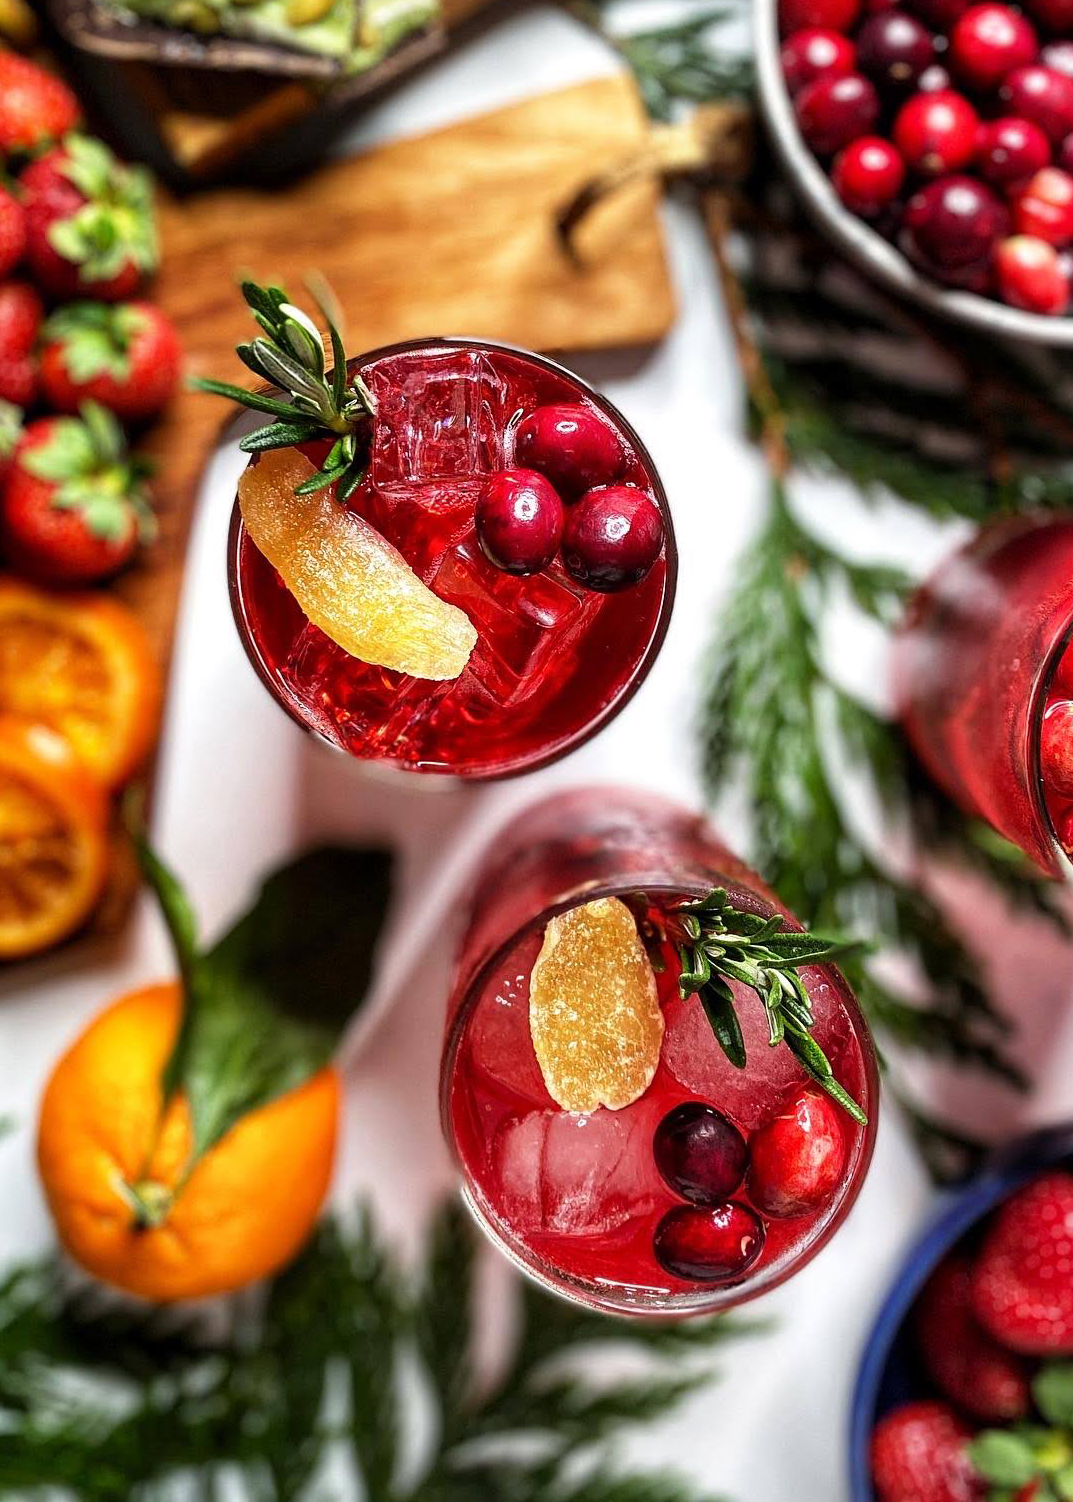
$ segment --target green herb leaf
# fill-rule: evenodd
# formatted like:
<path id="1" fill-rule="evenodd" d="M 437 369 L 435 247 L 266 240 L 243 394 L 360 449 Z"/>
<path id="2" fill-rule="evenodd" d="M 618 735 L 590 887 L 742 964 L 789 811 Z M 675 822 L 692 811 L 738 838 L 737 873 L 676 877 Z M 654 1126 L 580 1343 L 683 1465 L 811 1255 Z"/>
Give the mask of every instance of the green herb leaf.
<path id="1" fill-rule="evenodd" d="M 747 1067 L 746 1051 L 728 978 L 754 990 L 767 1010 L 771 1046 L 787 1045 L 812 1077 L 843 1109 L 862 1125 L 867 1121 L 862 1109 L 835 1079 L 829 1060 L 810 1033 L 813 1021 L 807 991 L 797 972 L 803 964 L 828 964 L 837 956 L 861 952 L 860 943 L 792 930 L 780 914 L 761 915 L 740 909 L 732 903 L 725 888 L 715 888 L 703 898 L 676 906 L 668 917 L 668 928 L 677 945 L 682 966 L 678 987 L 683 998 L 699 992 L 702 1008 L 724 1053 L 737 1068 Z"/>
<path id="2" fill-rule="evenodd" d="M 1073 1429 L 1073 1362 L 1052 1361 L 1046 1364 L 1035 1377 L 1032 1384 L 1033 1397 L 1040 1412 L 1048 1422 L 1054 1425 Z"/>

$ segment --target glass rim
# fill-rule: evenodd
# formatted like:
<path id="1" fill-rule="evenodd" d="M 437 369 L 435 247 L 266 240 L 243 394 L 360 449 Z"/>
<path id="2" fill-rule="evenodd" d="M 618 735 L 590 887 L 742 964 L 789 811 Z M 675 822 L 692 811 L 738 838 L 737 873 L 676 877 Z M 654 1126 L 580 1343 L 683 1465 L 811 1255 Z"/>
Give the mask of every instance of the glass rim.
<path id="1" fill-rule="evenodd" d="M 486 986 L 517 944 L 553 917 L 585 901 L 634 892 L 704 896 L 711 888 L 695 881 L 670 881 L 665 874 L 631 873 L 630 879 L 582 883 L 526 921 L 467 977 L 460 976 L 449 995 L 450 1023 L 441 1054 L 439 1096 L 441 1128 L 461 1183 L 462 1197 L 483 1234 L 528 1278 L 547 1291 L 573 1302 L 618 1316 L 672 1319 L 701 1316 L 735 1308 L 780 1286 L 813 1260 L 844 1222 L 863 1187 L 874 1152 L 878 1127 L 881 1086 L 875 1042 L 858 998 L 835 964 L 820 964 L 814 968 L 835 976 L 862 1058 L 868 1113 L 841 1199 L 813 1239 L 768 1278 L 760 1274 L 751 1281 L 748 1271 L 738 1285 L 715 1285 L 688 1293 L 654 1296 L 651 1302 L 639 1297 L 636 1303 L 616 1297 L 611 1286 L 603 1299 L 590 1282 L 544 1266 L 519 1240 L 508 1240 L 474 1191 L 475 1181 L 462 1160 L 455 1137 L 451 1111 L 451 1090 L 459 1048 L 466 1026 Z M 785 913 L 760 893 L 729 880 L 726 885 L 748 895 L 763 913 Z M 792 915 L 787 919 L 799 930 L 803 927 Z"/>
<path id="2" fill-rule="evenodd" d="M 669 626 L 677 589 L 678 553 L 673 518 L 662 479 L 649 451 L 630 422 L 607 396 L 562 364 L 542 354 L 505 342 L 471 336 L 439 336 L 396 341 L 347 359 L 348 368 L 361 367 L 396 354 L 425 349 L 481 348 L 520 356 L 571 382 L 618 426 L 644 466 L 664 522 L 664 550 L 665 576 L 659 613 L 645 649 L 627 681 L 616 695 L 573 734 L 537 753 L 494 770 L 460 770 L 395 761 L 387 757 L 359 757 L 326 736 L 305 718 L 298 705 L 287 695 L 259 652 L 247 624 L 239 578 L 239 549 L 245 533 L 237 497 L 233 502 L 227 541 L 227 573 L 229 601 L 236 630 L 249 663 L 276 704 L 308 735 L 358 764 L 408 775 L 454 778 L 463 783 L 501 781 L 536 771 L 565 757 L 596 736 L 626 707 L 645 681 L 662 648 Z"/>

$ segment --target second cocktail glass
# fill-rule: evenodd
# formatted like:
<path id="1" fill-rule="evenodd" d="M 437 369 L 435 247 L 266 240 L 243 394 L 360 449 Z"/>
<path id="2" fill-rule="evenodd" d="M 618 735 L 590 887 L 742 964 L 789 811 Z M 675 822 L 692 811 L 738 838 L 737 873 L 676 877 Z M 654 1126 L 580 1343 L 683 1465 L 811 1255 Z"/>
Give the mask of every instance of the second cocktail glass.
<path id="1" fill-rule="evenodd" d="M 825 1090 L 815 1051 L 798 1039 L 813 1068 L 785 1040 L 771 1047 L 771 1018 L 759 994 L 733 979 L 728 987 L 747 1064 L 738 1068 L 717 1039 L 709 1013 L 721 1010 L 712 989 L 680 996 L 682 904 L 724 890 L 727 930 L 755 928 L 774 915 L 804 942 L 760 880 L 725 848 L 704 820 L 657 796 L 614 788 L 589 788 L 550 797 L 530 807 L 497 836 L 476 883 L 448 1019 L 441 1077 L 441 1115 L 475 1216 L 497 1244 L 522 1269 L 556 1292 L 614 1313 L 682 1315 L 731 1307 L 787 1279 L 816 1253 L 845 1217 L 864 1179 L 873 1148 L 878 1102 L 876 1063 L 868 1029 L 841 975 L 828 964 L 802 964 L 799 974 L 810 1015 L 809 1037 L 832 1071 Z M 788 1032 L 802 1016 L 796 994 L 784 1013 Z M 640 1011 L 628 1003 L 638 976 L 642 979 Z M 726 1008 L 715 1022 L 727 1032 Z M 597 1095 L 616 1104 L 591 1106 Z"/>

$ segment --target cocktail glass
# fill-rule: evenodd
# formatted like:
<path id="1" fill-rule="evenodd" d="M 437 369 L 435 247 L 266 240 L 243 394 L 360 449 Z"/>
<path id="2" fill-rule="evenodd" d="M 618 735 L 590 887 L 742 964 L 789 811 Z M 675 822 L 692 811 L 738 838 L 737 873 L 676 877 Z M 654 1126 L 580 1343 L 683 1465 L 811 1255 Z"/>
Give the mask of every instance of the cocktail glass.
<path id="1" fill-rule="evenodd" d="M 1063 661 L 1073 628 L 1073 521 L 1036 516 L 1004 520 L 989 526 L 942 563 L 915 596 L 894 647 L 896 704 L 912 745 L 932 777 L 964 811 L 985 820 L 1047 872 L 1058 877 L 1069 869 L 1063 847 L 1073 844 L 1073 799 L 1044 784 L 1040 754 L 1043 718 L 1057 698 L 1066 699 Z"/>
<path id="2" fill-rule="evenodd" d="M 629 424 L 610 403 L 567 370 L 539 356 L 499 344 L 455 339 L 410 341 L 376 350 L 348 364 L 359 372 L 377 401 L 369 473 L 348 503 L 394 546 L 433 592 L 465 612 L 479 634 L 470 662 L 458 678 L 445 682 L 415 678 L 352 658 L 314 626 L 248 535 L 236 503 L 228 547 L 228 574 L 234 617 L 249 660 L 276 701 L 302 726 L 357 758 L 410 771 L 479 779 L 513 775 L 547 764 L 583 743 L 617 714 L 643 681 L 665 636 L 674 594 L 677 560 L 667 499 L 649 454 Z M 475 504 L 490 475 L 512 465 L 517 426 L 535 407 L 576 402 L 597 415 L 618 437 L 625 460 L 617 482 L 639 487 L 659 505 L 665 537 L 658 560 L 641 581 L 609 594 L 582 586 L 557 558 L 537 573 L 519 577 L 494 567 L 482 552 L 474 533 Z"/>
<path id="3" fill-rule="evenodd" d="M 557 794 L 529 807 L 495 838 L 476 883 L 448 1015 L 441 1075 L 441 1121 L 461 1171 L 466 1200 L 480 1225 L 516 1265 L 550 1289 L 587 1305 L 627 1315 L 682 1315 L 726 1309 L 779 1284 L 811 1259 L 841 1224 L 862 1185 L 874 1143 L 879 1088 L 873 1044 L 857 1003 L 839 973 L 829 965 L 806 966 L 801 972 L 815 1015 L 814 1037 L 828 1055 L 837 1080 L 867 1113 L 864 1127 L 822 1095 L 838 1125 L 836 1178 L 809 1213 L 776 1216 L 758 1208 L 751 1187 L 756 1158 L 729 1197 L 737 1213 L 760 1218 L 762 1248 L 742 1275 L 685 1278 L 669 1274 L 655 1254 L 657 1232 L 669 1214 L 682 1211 L 684 1199 L 663 1177 L 655 1157 L 655 1133 L 670 1113 L 683 1106 L 710 1107 L 731 1123 L 753 1152 L 760 1133 L 803 1096 L 814 1101 L 817 1087 L 786 1045 L 771 1047 L 763 1003 L 747 988 L 733 985 L 748 1063 L 737 1069 L 721 1050 L 697 996 L 679 997 L 675 951 L 657 981 L 665 1028 L 658 1066 L 649 1086 L 631 1105 L 580 1115 L 560 1108 L 549 1093 L 530 1033 L 530 978 L 550 918 L 600 898 L 618 895 L 657 914 L 723 886 L 740 910 L 765 915 L 783 911 L 757 877 L 729 852 L 703 819 L 658 796 L 615 788 L 588 788 Z"/>

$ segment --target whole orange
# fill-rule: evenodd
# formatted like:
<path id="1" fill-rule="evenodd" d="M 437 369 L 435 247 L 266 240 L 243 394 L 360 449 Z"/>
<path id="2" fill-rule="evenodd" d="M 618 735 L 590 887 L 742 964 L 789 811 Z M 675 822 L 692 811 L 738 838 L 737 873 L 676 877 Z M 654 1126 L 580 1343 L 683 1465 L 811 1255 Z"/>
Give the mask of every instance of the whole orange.
<path id="1" fill-rule="evenodd" d="M 302 1085 L 243 1118 L 187 1171 L 191 1137 L 188 1106 L 180 1092 L 163 1108 L 161 1080 L 180 1022 L 180 989 L 175 983 L 132 992 L 99 1014 L 58 1062 L 43 1095 L 39 1124 L 37 1164 L 62 1244 L 81 1265 L 104 1281 L 156 1302 L 224 1293 L 273 1272 L 290 1259 L 309 1236 L 331 1179 L 341 1090 L 336 1070 L 325 1066 Z"/>

